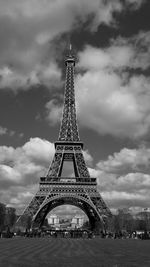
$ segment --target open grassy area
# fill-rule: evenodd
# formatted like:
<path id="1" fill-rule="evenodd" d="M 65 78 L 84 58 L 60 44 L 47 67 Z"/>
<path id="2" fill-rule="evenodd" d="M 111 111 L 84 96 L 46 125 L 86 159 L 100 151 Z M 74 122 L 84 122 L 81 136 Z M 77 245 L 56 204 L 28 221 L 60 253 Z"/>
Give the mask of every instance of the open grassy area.
<path id="1" fill-rule="evenodd" d="M 49 238 L 22 238 L 18 238 L 6 239 L 0 239 L 0 267 L 40 267 L 54 267 L 58 266 L 63 267 L 99 267 L 103 266 L 110 267 L 126 267 L 124 266 L 133 267 L 131 266 L 141 267 L 150 266 L 150 240 L 117 240 L 94 238 L 96 239 L 71 239 L 55 238 L 57 239 Z"/>

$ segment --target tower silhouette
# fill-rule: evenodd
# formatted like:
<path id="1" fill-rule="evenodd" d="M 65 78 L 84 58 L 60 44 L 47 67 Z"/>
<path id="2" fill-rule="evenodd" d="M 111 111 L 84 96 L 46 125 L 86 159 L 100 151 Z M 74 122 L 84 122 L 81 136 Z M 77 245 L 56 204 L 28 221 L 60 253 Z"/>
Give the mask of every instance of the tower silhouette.
<path id="1" fill-rule="evenodd" d="M 65 204 L 75 205 L 85 212 L 89 219 L 91 229 L 94 229 L 99 222 L 103 228 L 104 227 L 106 219 L 112 214 L 98 191 L 96 178 L 91 178 L 83 156 L 83 144 L 80 140 L 76 116 L 76 114 L 74 84 L 74 80 L 75 58 L 72 52 L 71 44 L 68 53 L 65 59 L 66 71 L 64 102 L 63 113 L 58 140 L 55 143 L 55 153 L 52 161 L 46 176 L 40 178 L 39 189 L 31 201 L 17 221 L 17 225 L 22 222 L 24 217 L 31 217 L 33 225 L 40 227 L 43 223 L 45 218 L 50 211 L 56 207 Z M 65 161 L 69 161 L 73 163 L 74 171 L 74 177 L 63 177 L 62 174 L 63 167 Z"/>

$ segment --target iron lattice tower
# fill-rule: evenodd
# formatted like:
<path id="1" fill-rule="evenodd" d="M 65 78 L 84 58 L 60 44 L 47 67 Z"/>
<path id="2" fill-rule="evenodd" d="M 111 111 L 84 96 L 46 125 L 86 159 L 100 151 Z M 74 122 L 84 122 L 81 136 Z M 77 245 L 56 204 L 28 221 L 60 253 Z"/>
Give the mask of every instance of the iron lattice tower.
<path id="1" fill-rule="evenodd" d="M 17 225 L 22 222 L 24 217 L 31 217 L 33 225 L 40 227 L 48 213 L 54 208 L 60 205 L 67 204 L 75 205 L 83 210 L 87 215 L 90 221 L 91 229 L 95 228 L 97 223 L 101 223 L 102 226 L 104 226 L 106 218 L 112 214 L 98 191 L 97 186 L 96 178 L 91 178 L 83 156 L 83 144 L 80 140 L 76 116 L 76 114 L 74 84 L 74 77 L 75 59 L 70 46 L 69 52 L 65 59 L 66 71 L 64 103 L 62 122 L 61 123 L 58 141 L 55 142 L 55 153 L 52 161 L 46 176 L 40 178 L 39 189 L 31 201 L 17 221 Z M 73 163 L 75 177 L 62 177 L 63 161 L 72 161 Z"/>

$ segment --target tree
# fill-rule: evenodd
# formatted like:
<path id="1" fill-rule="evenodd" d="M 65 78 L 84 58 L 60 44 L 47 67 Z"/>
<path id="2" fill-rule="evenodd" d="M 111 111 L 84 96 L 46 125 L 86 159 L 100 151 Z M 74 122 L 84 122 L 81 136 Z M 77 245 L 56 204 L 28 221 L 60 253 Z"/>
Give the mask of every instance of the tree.
<path id="1" fill-rule="evenodd" d="M 90 228 L 90 224 L 89 221 L 85 221 L 83 224 L 82 228 L 85 229 L 89 229 Z"/>
<path id="2" fill-rule="evenodd" d="M 5 220 L 6 212 L 6 208 L 5 204 L 1 203 L 0 204 L 0 230 L 1 232 L 4 228 Z"/>
<path id="3" fill-rule="evenodd" d="M 49 219 L 45 218 L 43 224 L 43 226 L 49 227 L 48 220 Z"/>
<path id="4" fill-rule="evenodd" d="M 30 230 L 32 224 L 32 220 L 31 216 L 27 216 L 26 226 L 27 230 Z"/>
<path id="5" fill-rule="evenodd" d="M 114 215 L 113 218 L 113 222 L 114 232 L 116 232 L 116 233 L 120 231 L 121 230 L 120 223 L 121 225 L 119 218 L 119 216 L 118 215 Z"/>
<path id="6" fill-rule="evenodd" d="M 147 231 L 146 222 L 146 221 L 141 219 L 137 219 L 136 222 L 136 230 L 138 230 Z"/>
<path id="7" fill-rule="evenodd" d="M 32 224 L 32 220 L 31 216 L 27 215 L 22 215 L 20 221 L 20 225 L 19 225 L 22 230 L 27 230 L 25 229 L 29 230 L 31 228 Z"/>
<path id="8" fill-rule="evenodd" d="M 132 232 L 134 230 L 135 226 L 135 220 L 128 210 L 129 209 L 119 209 L 118 212 L 118 214 L 116 215 L 118 219 L 118 221 L 119 227 L 121 231 L 124 230 L 128 232 Z"/>
<path id="9" fill-rule="evenodd" d="M 6 226 L 11 227 L 13 226 L 16 220 L 16 212 L 15 208 L 10 207 L 6 207 L 6 210 L 5 223 Z"/>

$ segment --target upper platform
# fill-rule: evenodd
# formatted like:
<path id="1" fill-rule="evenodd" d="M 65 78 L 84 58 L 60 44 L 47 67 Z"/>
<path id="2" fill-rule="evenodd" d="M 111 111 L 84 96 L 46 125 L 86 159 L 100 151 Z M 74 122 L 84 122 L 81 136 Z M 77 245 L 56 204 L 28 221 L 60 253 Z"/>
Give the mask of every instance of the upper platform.
<path id="1" fill-rule="evenodd" d="M 80 146 L 83 150 L 83 142 L 79 141 L 70 141 L 62 140 L 60 141 L 56 141 L 55 144 L 55 150 L 56 148 L 56 147 L 61 145 L 68 146 Z"/>
<path id="2" fill-rule="evenodd" d="M 48 179 L 50 180 L 47 180 L 47 177 L 41 177 L 40 180 L 40 184 L 56 184 L 54 183 L 59 184 L 59 183 L 62 184 L 68 184 L 66 185 L 71 184 L 81 184 L 79 185 L 84 184 L 97 185 L 96 178 L 90 178 L 92 177 L 87 178 L 72 177 L 58 177 L 54 178 L 54 177 Z"/>
<path id="3" fill-rule="evenodd" d="M 69 46 L 69 50 L 66 56 L 65 61 L 66 67 L 69 63 L 73 63 L 73 66 L 75 66 L 75 60 L 76 62 L 75 57 L 73 54 L 72 47 L 71 43 Z"/>

